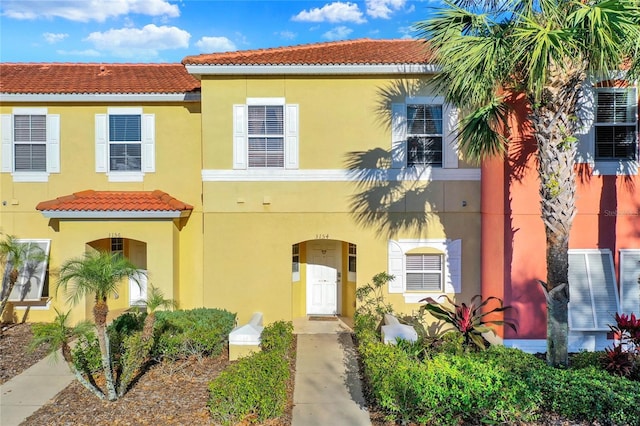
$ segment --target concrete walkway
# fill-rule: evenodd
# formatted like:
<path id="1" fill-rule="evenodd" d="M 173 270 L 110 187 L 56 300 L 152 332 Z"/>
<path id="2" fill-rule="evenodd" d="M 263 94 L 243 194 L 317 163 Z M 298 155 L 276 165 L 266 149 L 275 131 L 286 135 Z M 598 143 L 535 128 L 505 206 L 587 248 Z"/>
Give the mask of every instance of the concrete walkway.
<path id="1" fill-rule="evenodd" d="M 75 379 L 62 357 L 59 353 L 56 359 L 50 355 L 0 386 L 0 426 L 16 426 L 23 422 L 30 415 L 52 399 Z"/>
<path id="2" fill-rule="evenodd" d="M 302 327 L 296 323 L 296 333 L 298 334 L 293 416 L 292 426 L 303 426 L 350 425 L 348 426 L 371 425 L 369 416 L 363 396 L 355 348 L 350 334 L 343 331 L 351 331 L 342 323 L 314 324 L 313 320 Z"/>

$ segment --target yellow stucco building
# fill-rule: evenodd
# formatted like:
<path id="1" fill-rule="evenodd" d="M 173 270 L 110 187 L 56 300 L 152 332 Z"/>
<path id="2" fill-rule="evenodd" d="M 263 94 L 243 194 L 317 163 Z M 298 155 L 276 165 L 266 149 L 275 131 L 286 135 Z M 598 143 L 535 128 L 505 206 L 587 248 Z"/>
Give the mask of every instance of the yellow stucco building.
<path id="1" fill-rule="evenodd" d="M 399 311 L 410 313 L 423 297 L 453 294 L 467 299 L 480 292 L 480 170 L 459 159 L 453 135 L 457 125 L 457 112 L 446 104 L 430 83 L 435 69 L 421 43 L 407 40 L 360 40 L 262 50 L 190 56 L 180 64 L 2 64 L 1 115 L 0 231 L 43 246 L 49 251 L 48 272 L 33 282 L 23 301 L 14 301 L 13 314 L 19 317 L 29 308 L 28 321 L 51 320 L 54 307 L 64 305 L 65 297 L 55 294 L 56 267 L 90 249 L 121 251 L 148 274 L 148 282 L 176 300 L 181 308 L 216 307 L 236 312 L 243 323 L 255 312 L 262 312 L 266 323 L 314 315 L 353 316 L 356 305 L 355 290 L 381 271 L 395 275 L 385 292 Z M 141 291 L 124 283 L 118 299 L 108 301 L 112 310 L 123 310 L 139 301 Z M 90 317 L 89 301 L 73 310 L 74 319 Z"/>

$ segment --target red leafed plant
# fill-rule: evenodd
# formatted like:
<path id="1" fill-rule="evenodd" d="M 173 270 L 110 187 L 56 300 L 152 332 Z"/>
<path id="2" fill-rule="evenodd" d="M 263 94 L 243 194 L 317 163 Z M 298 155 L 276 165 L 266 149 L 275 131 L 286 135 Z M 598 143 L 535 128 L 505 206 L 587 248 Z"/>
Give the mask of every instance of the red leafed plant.
<path id="1" fill-rule="evenodd" d="M 615 314 L 616 325 L 609 326 L 616 340 L 612 349 L 606 348 L 601 360 L 604 369 L 612 374 L 630 378 L 640 379 L 640 318 L 636 318 L 635 314 Z"/>
<path id="2" fill-rule="evenodd" d="M 481 333 L 491 332 L 495 334 L 495 330 L 491 326 L 506 325 L 516 331 L 516 325 L 509 321 L 497 320 L 493 320 L 486 318 L 492 314 L 503 312 L 512 308 L 509 306 L 503 306 L 502 300 L 496 297 L 489 297 L 482 301 L 481 295 L 476 295 L 471 300 L 469 304 L 463 303 L 457 304 L 452 299 L 447 296 L 442 296 L 447 300 L 443 302 L 439 302 L 430 297 L 420 300 L 427 303 L 420 308 L 421 314 L 427 311 L 433 316 L 452 326 L 464 336 L 464 343 L 467 347 L 473 344 L 482 349 L 486 348 L 486 341 Z M 485 308 L 492 301 L 496 301 L 499 305 L 491 309 Z"/>

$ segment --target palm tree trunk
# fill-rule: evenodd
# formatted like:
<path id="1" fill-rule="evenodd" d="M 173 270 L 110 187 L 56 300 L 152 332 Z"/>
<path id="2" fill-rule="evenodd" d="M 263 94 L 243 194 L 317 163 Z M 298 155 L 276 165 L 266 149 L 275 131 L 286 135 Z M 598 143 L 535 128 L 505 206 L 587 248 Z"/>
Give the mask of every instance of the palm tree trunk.
<path id="1" fill-rule="evenodd" d="M 3 317 L 5 308 L 8 302 L 8 300 L 17 280 L 18 276 L 18 270 L 14 268 L 11 271 L 9 275 L 9 284 L 7 290 L 3 294 L 2 300 L 0 304 L 0 319 Z"/>
<path id="2" fill-rule="evenodd" d="M 541 212 L 546 234 L 546 255 L 547 277 L 545 292 L 547 300 L 547 363 L 554 366 L 568 366 L 568 305 L 569 301 L 568 256 L 570 230 L 576 213 L 575 198 L 576 187 L 574 170 L 576 149 L 574 135 L 577 122 L 572 117 L 581 84 L 582 73 L 569 74 L 565 69 L 551 75 L 549 87 L 546 91 L 547 102 L 534 108 L 531 118 L 537 142 L 538 170 L 540 182 Z"/>
<path id="3" fill-rule="evenodd" d="M 106 327 L 106 320 L 108 312 L 108 308 L 105 297 L 101 300 L 97 300 L 93 310 L 96 324 L 97 336 L 101 353 L 101 359 L 106 382 L 107 394 L 108 401 L 113 401 L 117 399 L 117 394 L 116 392 L 111 363 L 110 347 Z"/>

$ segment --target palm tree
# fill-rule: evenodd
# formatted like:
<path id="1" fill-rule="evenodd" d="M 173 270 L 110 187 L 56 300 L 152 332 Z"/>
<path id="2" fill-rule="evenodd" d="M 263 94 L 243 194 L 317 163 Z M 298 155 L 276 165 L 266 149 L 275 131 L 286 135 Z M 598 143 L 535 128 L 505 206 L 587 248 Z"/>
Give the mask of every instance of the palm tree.
<path id="1" fill-rule="evenodd" d="M 147 297 L 146 306 L 148 313 L 145 318 L 142 336 L 143 340 L 149 340 L 153 337 L 153 333 L 156 317 L 156 313 L 159 308 L 168 309 L 174 309 L 178 304 L 172 299 L 168 299 L 164 298 L 164 295 L 161 290 L 154 286 L 150 286 Z"/>
<path id="2" fill-rule="evenodd" d="M 34 244 L 25 243 L 18 240 L 15 236 L 9 235 L 5 235 L 0 242 L 0 259 L 6 266 L 5 274 L 3 275 L 1 292 L 0 313 L 0 318 L 2 318 L 10 296 L 19 277 L 20 272 L 27 264 L 40 262 L 46 259 L 46 255 L 41 248 Z"/>
<path id="3" fill-rule="evenodd" d="M 32 351 L 42 345 L 47 345 L 49 354 L 57 355 L 58 350 L 61 350 L 62 356 L 77 379 L 81 384 L 100 399 L 105 399 L 105 394 L 91 381 L 86 379 L 82 372 L 78 370 L 74 361 L 71 348 L 69 342 L 73 339 L 91 334 L 94 328 L 93 324 L 87 321 L 83 321 L 72 327 L 67 325 L 68 319 L 70 315 L 70 310 L 65 313 L 61 312 L 56 308 L 56 316 L 53 323 L 33 324 L 33 338 L 30 343 L 28 349 Z"/>
<path id="4" fill-rule="evenodd" d="M 638 0 L 608 0 L 578 1 L 556 0 L 495 0 L 491 1 L 455 0 L 436 11 L 433 17 L 416 25 L 420 35 L 426 39 L 442 71 L 436 78 L 437 87 L 444 93 L 447 101 L 461 108 L 463 115 L 457 137 L 462 150 L 469 159 L 480 161 L 491 155 L 504 155 L 510 108 L 506 94 L 516 93 L 525 95 L 530 111 L 530 122 L 536 141 L 542 217 L 546 232 L 546 283 L 541 281 L 547 300 L 547 360 L 552 365 L 568 365 L 568 246 L 570 230 L 576 213 L 575 198 L 576 187 L 574 171 L 577 139 L 574 135 L 580 124 L 577 119 L 578 101 L 583 85 L 591 78 L 609 79 L 626 65 L 627 79 L 638 74 L 640 44 L 640 13 Z"/>
<path id="5" fill-rule="evenodd" d="M 129 260 L 118 253 L 114 253 L 98 251 L 86 253 L 84 257 L 72 259 L 64 262 L 59 271 L 59 280 L 57 288 L 63 288 L 67 294 L 71 303 L 76 304 L 88 296 L 93 295 L 95 299 L 93 312 L 101 354 L 107 389 L 107 398 L 111 401 L 117 399 L 115 384 L 111 362 L 111 357 L 106 326 L 108 310 L 107 300 L 108 296 L 115 293 L 122 280 L 127 278 L 139 283 L 141 273 Z"/>

